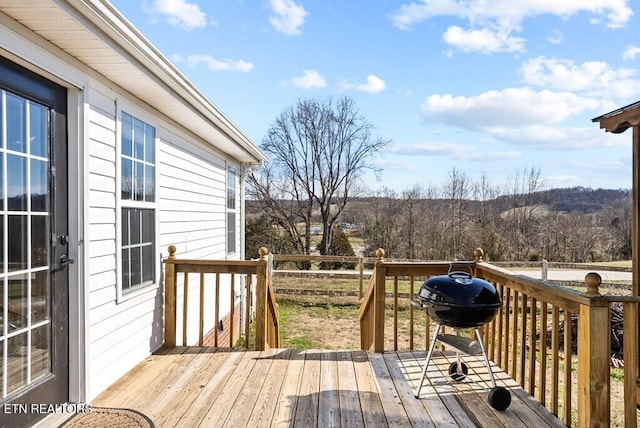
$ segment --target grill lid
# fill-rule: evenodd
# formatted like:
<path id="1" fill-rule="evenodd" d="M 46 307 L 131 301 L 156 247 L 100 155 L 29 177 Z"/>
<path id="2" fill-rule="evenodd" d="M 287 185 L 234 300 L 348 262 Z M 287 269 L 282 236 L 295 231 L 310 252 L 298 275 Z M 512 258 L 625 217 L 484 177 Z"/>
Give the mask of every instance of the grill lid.
<path id="1" fill-rule="evenodd" d="M 479 278 L 475 278 L 467 272 L 454 271 L 446 275 L 442 275 L 430 278 L 423 283 L 417 296 L 416 304 L 422 306 L 430 317 L 438 323 L 456 328 L 473 328 L 478 327 L 492 320 L 502 304 L 500 297 L 495 288 L 492 284 Z"/>
<path id="2" fill-rule="evenodd" d="M 453 271 L 446 275 L 441 275 L 430 278 L 423 283 L 419 292 L 418 296 L 423 302 L 436 303 L 441 305 L 445 305 L 465 307 L 480 307 L 478 306 L 500 307 L 501 303 L 500 297 L 495 288 L 492 284 L 479 278 L 474 278 L 471 274 L 461 271 Z"/>

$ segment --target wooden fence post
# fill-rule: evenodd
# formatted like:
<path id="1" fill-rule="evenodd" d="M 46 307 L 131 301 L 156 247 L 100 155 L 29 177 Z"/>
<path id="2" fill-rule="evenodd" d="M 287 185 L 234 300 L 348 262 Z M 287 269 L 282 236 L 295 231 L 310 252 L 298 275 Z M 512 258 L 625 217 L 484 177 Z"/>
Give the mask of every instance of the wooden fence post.
<path id="1" fill-rule="evenodd" d="M 360 255 L 358 264 L 359 266 L 359 299 L 362 299 L 363 295 L 364 279 L 364 257 Z"/>
<path id="2" fill-rule="evenodd" d="M 585 427 L 608 426 L 610 418 L 610 319 L 609 302 L 605 299 L 599 299 L 600 295 L 598 289 L 601 283 L 601 278 L 599 274 L 592 272 L 586 275 L 585 280 L 587 288 L 586 296 L 592 298 L 592 305 L 581 305 L 578 320 L 578 426 Z M 570 364 L 570 358 L 566 358 L 566 364 Z"/>
<path id="3" fill-rule="evenodd" d="M 175 347 L 176 341 L 176 273 L 174 263 L 170 262 L 165 264 L 165 320 L 164 343 L 165 346 L 170 348 Z M 169 254 L 168 259 L 173 261 L 175 258 L 176 247 L 172 245 L 168 247 Z"/>
<path id="4" fill-rule="evenodd" d="M 376 252 L 377 260 L 375 264 L 376 274 L 376 279 L 374 291 L 374 302 L 373 306 L 374 314 L 374 352 L 380 353 L 384 353 L 384 332 L 385 304 L 386 292 L 385 288 L 386 280 L 386 268 L 383 266 L 384 262 L 384 250 L 380 248 Z"/>

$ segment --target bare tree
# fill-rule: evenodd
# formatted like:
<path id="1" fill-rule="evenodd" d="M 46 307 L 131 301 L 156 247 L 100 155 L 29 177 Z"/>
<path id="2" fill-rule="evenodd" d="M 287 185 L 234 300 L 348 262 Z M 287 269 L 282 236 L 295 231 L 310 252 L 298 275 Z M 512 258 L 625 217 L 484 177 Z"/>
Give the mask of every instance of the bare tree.
<path id="1" fill-rule="evenodd" d="M 465 172 L 459 170 L 454 167 L 449 173 L 443 188 L 443 194 L 448 203 L 448 210 L 450 214 L 447 230 L 448 229 L 451 240 L 451 258 L 459 258 L 462 254 L 462 237 L 466 230 L 467 224 L 468 213 L 466 209 L 471 189 L 469 179 Z"/>
<path id="2" fill-rule="evenodd" d="M 248 194 L 254 199 L 260 201 L 261 208 L 268 218 L 270 223 L 278 226 L 286 235 L 297 252 L 306 254 L 310 254 L 310 231 L 312 207 L 308 198 L 298 198 L 301 193 L 301 189 L 288 180 L 282 179 L 276 175 L 272 164 L 267 164 L 261 169 L 260 174 L 253 174 L 248 177 Z M 297 225 L 302 221 L 305 227 L 301 228 Z"/>
<path id="3" fill-rule="evenodd" d="M 376 248 L 383 248 L 388 258 L 399 258 L 404 257 L 401 230 L 401 217 L 403 213 L 403 206 L 402 201 L 393 190 L 385 187 L 374 194 L 369 199 L 369 208 L 362 213 L 363 227 L 363 235 L 365 243 L 365 255 L 374 256 Z"/>
<path id="4" fill-rule="evenodd" d="M 372 136 L 373 125 L 360 116 L 355 104 L 350 98 L 344 97 L 334 104 L 331 99 L 323 100 L 313 99 L 299 100 L 295 107 L 286 108 L 271 126 L 261 145 L 261 149 L 270 157 L 268 167 L 248 177 L 248 194 L 260 201 L 268 214 L 295 238 L 301 251 L 310 254 L 310 234 L 312 215 L 318 210 L 323 229 L 322 240 L 319 247 L 321 254 L 327 254 L 332 237 L 332 230 L 350 197 L 354 196 L 359 178 L 366 170 L 378 171 L 371 162 L 373 156 L 391 141 Z M 304 231 L 299 231 L 298 223 L 303 223 Z"/>
<path id="5" fill-rule="evenodd" d="M 505 257 L 507 250 L 507 244 L 500 231 L 502 221 L 500 214 L 499 206 L 495 201 L 500 195 L 500 188 L 492 184 L 487 175 L 483 174 L 473 185 L 473 198 L 476 207 L 473 211 L 474 217 L 472 223 L 475 229 L 472 233 L 475 239 L 472 245 L 483 247 L 485 259 L 494 261 L 501 260 Z"/>
<path id="6" fill-rule="evenodd" d="M 602 219 L 601 221 L 608 232 L 608 252 L 612 260 L 620 259 L 625 260 L 631 258 L 632 247 L 631 243 L 632 209 L 630 198 L 622 198 L 611 202 L 605 207 L 601 215 Z"/>
<path id="7" fill-rule="evenodd" d="M 506 185 L 505 191 L 508 203 L 507 210 L 504 215 L 505 225 L 505 235 L 511 247 L 513 260 L 525 260 L 529 249 L 528 244 L 536 233 L 535 227 L 537 214 L 540 209 L 539 202 L 536 195 L 543 189 L 543 184 L 541 176 L 540 168 L 529 168 L 522 171 L 518 171 L 514 174 Z"/>
<path id="8" fill-rule="evenodd" d="M 406 257 L 410 259 L 416 258 L 417 253 L 416 248 L 418 244 L 417 239 L 421 221 L 420 207 L 423 191 L 419 184 L 417 184 L 412 187 L 402 192 L 402 197 L 404 208 L 404 226 L 402 231 L 402 235 L 405 241 L 406 251 Z"/>

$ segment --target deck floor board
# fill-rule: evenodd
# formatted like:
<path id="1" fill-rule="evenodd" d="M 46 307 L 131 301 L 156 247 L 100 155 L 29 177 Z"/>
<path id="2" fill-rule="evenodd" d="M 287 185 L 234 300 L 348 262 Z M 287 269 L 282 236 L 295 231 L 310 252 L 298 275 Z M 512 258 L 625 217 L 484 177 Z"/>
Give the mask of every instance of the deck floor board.
<path id="1" fill-rule="evenodd" d="M 552 427 L 561 426 L 559 421 L 502 372 L 495 368 L 496 382 L 511 390 L 512 404 L 505 412 L 498 412 L 488 404 L 487 397 L 491 382 L 484 362 L 480 359 L 468 361 L 469 373 L 464 382 L 452 382 L 448 373 L 449 364 L 455 360 L 455 354 L 438 352 L 433 356 L 419 400 L 414 396 L 425 361 L 425 352 L 386 352 L 382 354 L 355 350 L 301 350 L 272 349 L 262 352 L 235 349 L 183 347 L 158 352 L 141 363 L 94 400 L 92 406 L 129 408 L 139 411 L 151 418 L 158 427 L 280 427 L 313 427 L 336 426 L 350 427 L 419 426 L 475 427 L 520 426 Z"/>

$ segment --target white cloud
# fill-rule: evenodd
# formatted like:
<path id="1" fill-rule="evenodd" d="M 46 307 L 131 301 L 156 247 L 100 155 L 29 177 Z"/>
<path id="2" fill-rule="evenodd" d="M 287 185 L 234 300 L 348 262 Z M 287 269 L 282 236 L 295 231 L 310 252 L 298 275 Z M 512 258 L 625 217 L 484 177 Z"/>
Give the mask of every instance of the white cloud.
<path id="1" fill-rule="evenodd" d="M 640 46 L 627 46 L 624 51 L 622 57 L 625 60 L 634 60 L 640 53 Z"/>
<path id="2" fill-rule="evenodd" d="M 354 90 L 364 92 L 371 94 L 378 93 L 382 91 L 386 88 L 386 83 L 380 78 L 372 74 L 367 77 L 366 83 L 359 84 L 355 84 L 344 81 L 340 85 L 342 89 L 347 90 Z"/>
<path id="3" fill-rule="evenodd" d="M 428 0 L 423 0 L 417 3 L 412 3 L 401 5 L 398 11 L 391 15 L 391 20 L 394 26 L 402 30 L 410 30 L 414 25 L 434 17 L 448 15 L 459 16 L 464 15 L 464 6 L 453 0 L 436 1 L 431 4 L 428 3 Z"/>
<path id="4" fill-rule="evenodd" d="M 469 145 L 443 142 L 422 142 L 424 143 L 404 144 L 395 144 L 389 147 L 385 150 L 386 152 L 401 155 L 424 155 L 428 156 L 449 155 L 452 153 L 458 153 L 473 150 L 474 146 Z"/>
<path id="5" fill-rule="evenodd" d="M 172 58 L 175 63 L 184 63 L 190 67 L 196 67 L 202 64 L 206 66 L 212 71 L 233 71 L 245 73 L 251 71 L 254 67 L 252 63 L 241 60 L 222 59 L 222 60 L 217 59 L 210 55 L 204 54 L 199 55 L 189 55 L 185 57 L 181 55 L 174 55 Z"/>
<path id="6" fill-rule="evenodd" d="M 416 165 L 408 159 L 404 159 L 400 158 L 399 159 L 381 158 L 377 158 L 373 161 L 375 166 L 381 168 L 385 170 L 408 171 L 413 171 L 417 170 Z"/>
<path id="7" fill-rule="evenodd" d="M 304 70 L 302 76 L 293 78 L 291 82 L 295 87 L 304 89 L 323 88 L 327 86 L 326 79 L 315 70 Z"/>
<path id="8" fill-rule="evenodd" d="M 546 185 L 550 188 L 559 188 L 572 187 L 584 184 L 584 178 L 580 176 L 576 175 L 564 174 L 558 174 L 556 175 L 548 175 L 544 177 L 544 181 Z"/>
<path id="9" fill-rule="evenodd" d="M 628 0 L 517 0 L 418 0 L 401 6 L 390 18 L 394 26 L 402 30 L 411 30 L 415 25 L 435 17 L 452 16 L 468 22 L 470 28 L 464 29 L 459 26 L 450 26 L 442 36 L 445 42 L 466 52 L 477 51 L 486 53 L 501 52 L 523 52 L 525 39 L 511 35 L 521 32 L 522 23 L 525 19 L 547 14 L 559 16 L 564 20 L 572 15 L 585 12 L 607 20 L 607 26 L 611 28 L 625 27 L 634 12 L 628 5 Z M 555 35 L 547 39 L 551 43 L 558 43 L 563 39 Z"/>
<path id="10" fill-rule="evenodd" d="M 413 89 L 407 89 L 405 90 L 398 90 L 397 93 L 404 97 L 408 97 L 412 95 L 413 95 L 414 91 Z"/>
<path id="11" fill-rule="evenodd" d="M 197 4 L 188 2 L 187 0 L 155 0 L 150 3 L 145 1 L 143 8 L 146 12 L 164 15 L 170 24 L 177 27 L 182 27 L 189 30 L 195 28 L 201 28 L 207 26 L 207 21 L 206 14 L 201 10 Z"/>
<path id="12" fill-rule="evenodd" d="M 292 0 L 270 0 L 270 6 L 273 14 L 269 17 L 269 21 L 274 28 L 279 32 L 289 35 L 297 35 L 301 34 L 301 27 L 305 24 L 305 19 L 308 14 L 302 5 L 298 5 Z"/>
<path id="13" fill-rule="evenodd" d="M 509 160 L 521 157 L 521 153 L 517 151 L 489 151 L 481 150 L 472 145 L 442 142 L 423 142 L 425 143 L 405 144 L 396 144 L 384 151 L 395 155 L 416 156 L 443 156 L 450 157 L 457 160 L 464 160 L 476 162 L 492 162 L 504 160 Z"/>
<path id="14" fill-rule="evenodd" d="M 485 53 L 502 52 L 522 52 L 524 49 L 524 38 L 513 37 L 506 31 L 495 31 L 488 28 L 473 30 L 466 30 L 456 26 L 452 26 L 447 29 L 443 36 L 443 40 L 448 44 L 453 46 L 464 52 L 477 51 Z"/>
<path id="15" fill-rule="evenodd" d="M 622 146 L 628 145 L 628 141 L 620 138 L 616 138 L 616 134 L 605 133 L 593 126 L 585 127 L 572 127 L 538 125 L 524 126 L 518 129 L 494 127 L 490 130 L 493 137 L 503 142 L 513 145 L 523 147 L 527 146 L 539 149 L 543 148 L 549 150 L 568 150 Z"/>
<path id="16" fill-rule="evenodd" d="M 591 125 L 590 121 L 582 119 L 579 126 L 568 125 L 566 121 L 577 115 L 593 112 L 593 117 L 603 111 L 609 111 L 614 109 L 607 100 L 585 97 L 569 92 L 556 92 L 548 90 L 537 91 L 527 87 L 521 88 L 508 88 L 501 91 L 489 91 L 473 97 L 454 96 L 450 94 L 429 96 L 422 104 L 422 112 L 427 123 L 439 123 L 466 130 L 485 133 L 490 141 L 504 143 L 518 147 L 533 147 L 537 149 L 566 150 L 620 146 L 628 144 L 626 139 L 617 138 L 616 134 L 605 133 Z M 452 150 L 450 146 L 441 151 Z M 431 147 L 432 152 L 438 147 Z"/>
<path id="17" fill-rule="evenodd" d="M 601 96 L 625 98 L 640 96 L 640 81 L 636 76 L 638 70 L 627 68 L 614 69 L 605 62 L 591 61 L 576 65 L 572 60 L 563 59 L 547 58 L 541 57 L 533 58 L 524 63 L 521 70 L 525 83 L 555 90 L 580 92 L 589 96 Z"/>
<path id="18" fill-rule="evenodd" d="M 527 87 L 522 88 L 509 88 L 498 91 L 489 91 L 473 97 L 455 96 L 449 94 L 429 96 L 422 104 L 422 112 L 428 122 L 439 122 L 477 131 L 490 132 L 494 128 L 520 128 L 533 125 L 559 123 L 571 116 L 592 110 L 597 110 L 601 105 L 598 101 L 568 92 L 555 92 L 547 90 L 537 91 Z"/>
<path id="19" fill-rule="evenodd" d="M 550 14 L 565 18 L 581 12 L 587 12 L 607 19 L 607 27 L 616 28 L 625 26 L 633 14 L 632 10 L 628 5 L 628 0 L 573 0 L 569 1 L 555 0 L 494 0 L 490 1 L 482 0 L 420 0 L 415 2 L 402 5 L 391 17 L 393 25 L 403 30 L 408 30 L 419 23 L 438 16 L 453 16 L 467 20 L 474 25 L 486 22 L 493 22 L 508 27 L 517 27 L 524 19 L 545 14 Z"/>
<path id="20" fill-rule="evenodd" d="M 549 43 L 554 44 L 561 44 L 563 41 L 563 37 L 564 37 L 562 32 L 558 30 L 553 30 L 546 38 L 546 39 Z"/>

